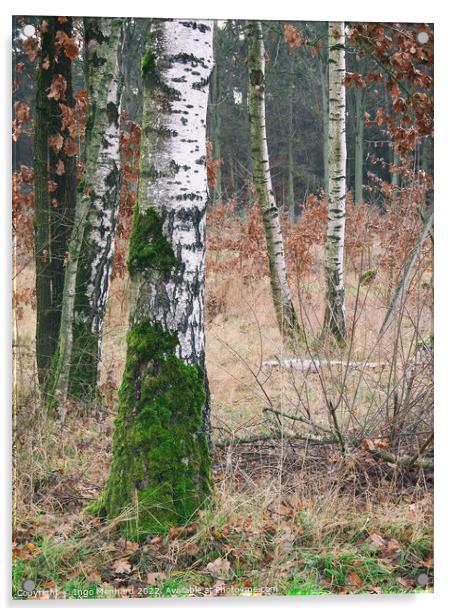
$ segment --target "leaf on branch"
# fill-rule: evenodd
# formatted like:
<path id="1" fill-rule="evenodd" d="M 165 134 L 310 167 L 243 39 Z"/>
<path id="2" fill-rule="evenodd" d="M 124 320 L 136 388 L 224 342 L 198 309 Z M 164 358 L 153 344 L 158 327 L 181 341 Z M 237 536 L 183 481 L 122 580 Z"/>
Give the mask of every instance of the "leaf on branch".
<path id="1" fill-rule="evenodd" d="M 363 79 L 360 73 L 356 72 L 348 72 L 345 77 L 343 81 L 343 83 L 346 87 L 353 86 L 358 88 L 362 88 L 366 87 L 366 83 Z"/>
<path id="2" fill-rule="evenodd" d="M 65 167 L 64 163 L 61 159 L 59 160 L 58 161 L 56 167 L 56 173 L 59 177 L 60 176 L 64 175 L 65 171 Z"/>
<path id="3" fill-rule="evenodd" d="M 285 42 L 292 48 L 297 47 L 297 48 L 301 47 L 302 43 L 302 35 L 300 31 L 295 27 L 291 24 L 285 23 L 284 26 L 284 34 L 283 34 Z"/>
<path id="4" fill-rule="evenodd" d="M 78 150 L 75 140 L 70 137 L 69 137 L 65 139 L 64 148 L 65 153 L 68 157 L 72 157 L 76 155 Z"/>
<path id="5" fill-rule="evenodd" d="M 407 107 L 405 99 L 401 97 L 398 97 L 393 100 L 393 105 L 394 111 L 398 112 L 399 113 L 403 113 L 406 111 Z"/>
<path id="6" fill-rule="evenodd" d="M 23 123 L 29 121 L 30 117 L 30 108 L 28 104 L 17 100 L 14 104 L 15 117 L 19 123 Z"/>
<path id="7" fill-rule="evenodd" d="M 75 121 L 74 112 L 73 108 L 69 107 L 69 106 L 59 102 L 59 106 L 62 114 L 62 125 L 61 130 L 63 131 L 68 128 L 69 135 L 74 138 L 76 137 L 77 133 L 77 126 Z"/>
<path id="8" fill-rule="evenodd" d="M 56 134 L 58 135 L 52 135 L 48 137 L 48 145 L 56 154 L 62 149 L 64 140 L 62 135 L 60 134 Z"/>
<path id="9" fill-rule="evenodd" d="M 396 81 L 392 79 L 388 79 L 387 86 L 387 88 L 393 97 L 399 97 L 400 95 L 400 90 L 398 85 Z"/>
<path id="10" fill-rule="evenodd" d="M 57 46 L 60 51 L 62 48 L 66 57 L 72 61 L 78 57 L 80 51 L 77 42 L 76 37 L 70 37 L 63 31 L 59 30 L 56 34 L 55 39 Z"/>
<path id="11" fill-rule="evenodd" d="M 332 31 L 332 35 L 335 40 L 340 40 L 341 36 L 341 32 L 339 28 L 335 27 L 333 27 Z"/>
<path id="12" fill-rule="evenodd" d="M 384 122 L 385 118 L 385 113 L 384 109 L 380 107 L 381 108 L 377 109 L 376 115 L 375 118 L 375 122 L 377 125 L 378 126 L 382 126 Z"/>
<path id="13" fill-rule="evenodd" d="M 63 75 L 59 74 L 54 76 L 49 91 L 48 98 L 53 99 L 57 101 L 65 98 L 67 88 L 67 84 L 66 80 Z"/>
<path id="14" fill-rule="evenodd" d="M 31 62 L 35 62 L 39 54 L 39 39 L 35 36 L 31 36 L 26 39 L 23 43 L 23 50 L 26 55 Z"/>
<path id="15" fill-rule="evenodd" d="M 25 165 L 20 165 L 20 174 L 22 182 L 27 183 L 31 183 L 33 180 L 33 173 L 31 169 Z"/>

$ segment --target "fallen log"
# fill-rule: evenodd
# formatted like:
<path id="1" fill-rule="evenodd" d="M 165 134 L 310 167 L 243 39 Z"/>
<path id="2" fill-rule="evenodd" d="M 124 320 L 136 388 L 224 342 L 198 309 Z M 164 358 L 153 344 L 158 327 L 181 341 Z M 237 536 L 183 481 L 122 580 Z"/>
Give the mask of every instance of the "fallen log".
<path id="1" fill-rule="evenodd" d="M 317 359 L 311 360 L 287 359 L 285 360 L 270 360 L 263 362 L 263 366 L 268 367 L 278 367 L 297 370 L 307 374 L 320 371 L 318 370 L 323 366 L 341 366 L 352 370 L 361 369 L 373 369 L 384 368 L 387 364 L 378 362 L 356 361 L 328 360 L 323 360 Z"/>
<path id="2" fill-rule="evenodd" d="M 213 443 L 215 447 L 223 448 L 236 445 L 247 444 L 272 440 L 279 440 L 280 442 L 282 436 L 287 439 L 300 440 L 305 440 L 308 444 L 319 445 L 337 444 L 339 441 L 334 435 L 326 437 L 321 437 L 315 434 L 305 433 L 297 433 L 285 430 L 282 432 L 276 432 L 251 435 L 240 437 L 233 437 L 217 441 Z"/>

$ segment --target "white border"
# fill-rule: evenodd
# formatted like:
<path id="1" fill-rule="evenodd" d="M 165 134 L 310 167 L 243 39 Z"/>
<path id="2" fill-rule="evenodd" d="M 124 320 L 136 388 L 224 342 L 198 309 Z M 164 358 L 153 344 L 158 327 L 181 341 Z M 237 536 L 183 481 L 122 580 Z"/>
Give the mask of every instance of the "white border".
<path id="1" fill-rule="evenodd" d="M 436 297 L 435 340 L 436 396 L 435 469 L 435 593 L 430 595 L 390 596 L 265 598 L 182 599 L 123 602 L 119 600 L 62 602 L 58 601 L 29 602 L 26 606 L 10 600 L 10 510 L 1 506 L 0 557 L 3 561 L 1 581 L 1 596 L 6 609 L 22 610 L 39 609 L 82 609 L 88 613 L 96 613 L 119 609 L 146 609 L 165 614 L 210 610 L 243 612 L 258 610 L 268 614 L 279 608 L 291 613 L 304 612 L 371 615 L 385 612 L 425 616 L 427 610 L 445 608 L 452 582 L 451 551 L 451 506 L 447 499 L 451 489 L 450 455 L 452 432 L 451 426 L 452 346 L 450 322 L 452 304 L 451 285 L 450 231 L 452 227 L 452 197 L 448 182 L 452 171 L 451 106 L 450 102 L 452 23 L 450 10 L 439 0 L 421 1 L 368 0 L 308 2 L 283 0 L 253 6 L 239 0 L 215 3 L 204 0 L 163 2 L 155 0 L 146 3 L 129 0 L 125 3 L 79 0 L 70 7 L 70 14 L 87 15 L 128 15 L 138 16 L 282 19 L 429 22 L 435 25 L 435 120 L 436 128 L 435 151 L 435 281 Z M 1 7 L 1 35 L 2 73 L 0 102 L 3 134 L 0 163 L 4 185 L 0 231 L 1 235 L 0 338 L 3 355 L 0 388 L 2 394 L 3 440 L 0 474 L 2 501 L 10 504 L 11 459 L 10 454 L 11 438 L 10 403 L 11 379 L 10 343 L 11 337 L 10 294 L 10 163 L 11 81 L 10 68 L 11 14 L 61 14 L 65 3 L 45 0 L 40 2 L 25 0 L 18 4 L 7 0 Z"/>

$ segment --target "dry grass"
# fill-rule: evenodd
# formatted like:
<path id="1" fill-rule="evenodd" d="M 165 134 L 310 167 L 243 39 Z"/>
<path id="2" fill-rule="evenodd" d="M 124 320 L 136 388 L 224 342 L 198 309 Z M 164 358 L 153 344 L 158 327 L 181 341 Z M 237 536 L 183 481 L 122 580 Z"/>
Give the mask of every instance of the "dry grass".
<path id="1" fill-rule="evenodd" d="M 105 397 L 95 412 L 75 402 L 69 407 L 63 427 L 47 414 L 39 399 L 33 350 L 35 315 L 29 306 L 24 306 L 22 318 L 16 320 L 15 355 L 16 384 L 15 463 L 16 592 L 25 579 L 36 579 L 49 596 L 102 586 L 120 593 L 141 596 L 140 588 L 158 587 L 164 596 L 171 596 L 173 589 L 190 584 L 217 594 L 247 592 L 250 587 L 277 587 L 280 594 L 305 594 L 331 592 L 407 592 L 420 588 L 416 581 L 420 572 L 432 573 L 432 474 L 417 468 L 402 471 L 392 464 L 376 460 L 357 444 L 353 456 L 344 459 L 337 446 L 312 446 L 288 439 L 215 448 L 214 458 L 216 498 L 192 531 L 162 538 L 161 543 L 126 546 L 110 531 L 87 519 L 81 509 L 99 494 L 109 469 L 116 394 L 123 371 L 128 314 L 126 278 L 112 283 L 105 326 L 100 385 Z M 370 284 L 359 286 L 359 269 L 347 271 L 346 284 L 351 345 L 337 349 L 318 340 L 323 312 L 323 278 L 320 249 L 314 248 L 313 267 L 300 283 L 292 279 L 293 295 L 307 335 L 307 344 L 299 356 L 384 363 L 379 369 L 354 371 L 326 364 L 316 375 L 263 366 L 265 360 L 287 358 L 275 321 L 267 278 L 246 280 L 235 272 L 208 272 L 206 290 L 206 344 L 215 442 L 275 430 L 262 408 L 270 406 L 331 428 L 331 416 L 327 408 L 328 399 L 339 401 L 337 413 L 344 434 L 376 437 L 396 424 L 408 434 L 395 442 L 395 452 L 415 451 L 422 434 L 431 428 L 431 373 L 419 368 L 410 386 L 406 372 L 416 354 L 418 339 L 428 340 L 432 327 L 430 271 L 422 262 L 401 313 L 383 337 L 378 334 L 388 303 L 388 280 L 382 270 Z M 17 278 L 17 288 L 33 287 L 33 271 L 26 268 Z M 216 576 L 205 568 L 218 558 L 228 562 L 228 571 Z M 285 419 L 279 429 L 284 436 L 305 426 L 298 421 Z M 130 564 L 128 575 L 115 572 L 115 563 L 122 560 Z M 161 573 L 158 583 L 149 585 L 148 574 Z"/>

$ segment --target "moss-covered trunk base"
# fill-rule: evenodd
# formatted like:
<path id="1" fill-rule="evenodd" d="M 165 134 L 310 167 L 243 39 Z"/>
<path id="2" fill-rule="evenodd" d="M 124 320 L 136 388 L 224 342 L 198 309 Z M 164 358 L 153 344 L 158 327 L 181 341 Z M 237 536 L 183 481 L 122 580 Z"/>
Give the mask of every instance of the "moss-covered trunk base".
<path id="1" fill-rule="evenodd" d="M 109 478 L 100 499 L 88 508 L 88 512 L 110 520 L 124 515 L 118 527 L 122 535 L 138 540 L 153 532 L 164 532 L 174 525 L 181 525 L 190 521 L 212 492 L 210 461 L 206 436 L 201 432 L 202 414 L 205 401 L 204 379 L 199 368 L 188 364 L 176 356 L 175 352 L 178 342 L 177 334 L 165 331 L 160 324 L 144 319 L 133 326 L 128 334 L 126 366 L 120 391 L 118 414 L 115 423 L 115 433 L 113 445 L 113 460 Z"/>

